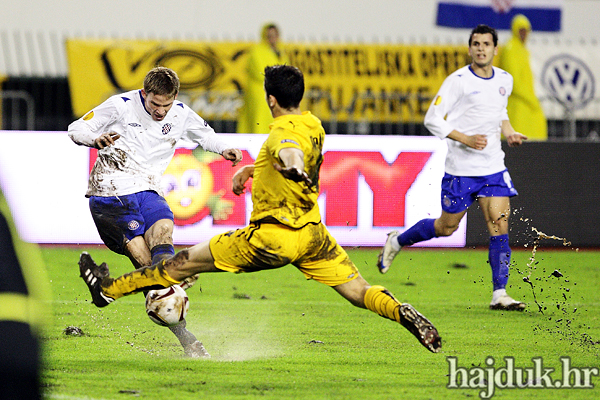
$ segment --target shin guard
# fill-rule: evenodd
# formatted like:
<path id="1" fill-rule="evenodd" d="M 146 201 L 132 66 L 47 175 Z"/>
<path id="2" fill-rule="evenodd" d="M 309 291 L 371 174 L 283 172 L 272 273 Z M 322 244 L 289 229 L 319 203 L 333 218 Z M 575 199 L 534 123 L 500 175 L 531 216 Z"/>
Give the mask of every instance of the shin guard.
<path id="1" fill-rule="evenodd" d="M 364 302 L 367 309 L 376 313 L 381 316 L 400 323 L 399 309 L 400 303 L 385 287 L 376 284 L 368 289 L 365 295 Z"/>

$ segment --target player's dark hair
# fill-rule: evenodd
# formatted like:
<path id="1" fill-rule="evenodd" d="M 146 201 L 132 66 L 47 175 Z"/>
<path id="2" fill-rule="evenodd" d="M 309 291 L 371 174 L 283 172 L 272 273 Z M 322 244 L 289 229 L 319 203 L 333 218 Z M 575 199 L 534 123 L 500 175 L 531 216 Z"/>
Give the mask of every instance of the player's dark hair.
<path id="1" fill-rule="evenodd" d="M 473 34 L 486 34 L 488 33 L 492 35 L 493 39 L 494 46 L 496 47 L 498 43 L 498 35 L 495 29 L 488 26 L 489 25 L 480 24 L 475 27 L 471 32 L 468 43 L 470 47 L 471 46 Z"/>
<path id="2" fill-rule="evenodd" d="M 281 107 L 285 109 L 297 108 L 302 100 L 305 88 L 303 74 L 298 68 L 288 65 L 267 66 L 264 71 L 265 78 L 264 85 L 267 96 L 273 95 Z"/>
<path id="3" fill-rule="evenodd" d="M 179 79 L 175 71 L 165 67 L 158 66 L 150 70 L 147 74 L 144 80 L 143 87 L 145 92 L 163 96 L 172 97 L 178 94 L 180 86 Z"/>
<path id="4" fill-rule="evenodd" d="M 277 25 L 273 23 L 268 23 L 264 28 L 265 31 L 272 29 L 275 29 L 279 34 L 279 29 Z"/>

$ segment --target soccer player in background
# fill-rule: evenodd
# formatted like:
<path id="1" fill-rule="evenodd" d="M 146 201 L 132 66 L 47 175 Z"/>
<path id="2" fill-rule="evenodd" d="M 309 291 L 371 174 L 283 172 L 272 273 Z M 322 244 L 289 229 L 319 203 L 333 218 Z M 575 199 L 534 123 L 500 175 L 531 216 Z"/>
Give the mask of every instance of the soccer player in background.
<path id="1" fill-rule="evenodd" d="M 301 71 L 293 66 L 279 65 L 265 68 L 265 83 L 266 99 L 274 120 L 270 127 L 271 131 L 263 145 L 254 164 L 239 169 L 233 177 L 233 192 L 239 196 L 244 192 L 246 182 L 252 177 L 252 194 L 253 208 L 248 227 L 217 235 L 209 240 L 179 252 L 173 257 L 113 279 L 105 269 L 92 263 L 81 264 L 81 275 L 89 288 L 95 305 L 102 308 L 122 296 L 146 290 L 151 287 L 168 287 L 198 273 L 227 271 L 237 273 L 279 268 L 291 263 L 307 277 L 331 287 L 356 307 L 365 308 L 403 325 L 430 351 L 437 352 L 441 349 L 441 339 L 435 327 L 409 304 L 399 302 L 384 286 L 371 286 L 364 279 L 346 253 L 329 233 L 322 222 L 317 200 L 319 193 L 319 171 L 323 158 L 322 151 L 325 133 L 320 120 L 309 112 L 300 112 L 299 105 L 304 93 L 304 79 Z"/>
<path id="2" fill-rule="evenodd" d="M 507 101 L 513 86 L 513 79 L 510 74 L 492 65 L 494 57 L 497 53 L 498 38 L 495 30 L 485 25 L 480 25 L 472 30 L 469 40 L 469 53 L 472 59 L 471 64 L 461 68 L 446 78 L 426 114 L 424 123 L 430 132 L 447 142 L 448 147 L 441 193 L 442 213 L 438 219 L 423 219 L 402 233 L 391 231 L 377 261 L 380 272 L 386 273 L 402 247 L 441 236 L 448 236 L 456 231 L 469 206 L 477 199 L 482 210 L 490 236 L 489 249 L 489 261 L 492 271 L 493 293 L 489 308 L 505 310 L 523 310 L 527 305 L 511 298 L 506 292 L 511 256 L 509 236 L 510 197 L 518 195 L 504 162 L 504 153 L 501 147 L 501 133 L 505 137 L 509 146 L 519 146 L 527 137 L 513 130 L 507 115 Z"/>
<path id="3" fill-rule="evenodd" d="M 0 399 L 42 399 L 41 392 L 40 367 L 42 360 L 42 349 L 39 337 L 43 325 L 51 314 L 49 305 L 50 295 L 49 283 L 40 251 L 36 245 L 23 242 L 19 236 L 6 200 L 0 187 Z"/>
<path id="4" fill-rule="evenodd" d="M 175 253 L 173 245 L 174 215 L 162 194 L 161 177 L 174 155 L 176 145 L 183 140 L 194 142 L 206 150 L 220 154 L 235 165 L 242 159 L 241 151 L 230 147 L 196 112 L 177 100 L 180 84 L 176 71 L 163 67 L 155 67 L 147 73 L 142 88 L 111 97 L 68 126 L 68 134 L 75 143 L 98 149 L 98 157 L 90 174 L 87 194 L 91 213 L 101 238 L 108 248 L 117 253 L 126 255 L 136 268 L 152 265 Z M 169 328 L 178 338 L 187 356 L 196 357 L 208 356 L 205 349 L 192 333 L 187 331 L 185 319 L 181 324 Z M 80 264 L 89 262 L 92 258 L 85 252 L 80 255 Z M 185 290 L 196 281 L 192 278 L 181 284 Z"/>

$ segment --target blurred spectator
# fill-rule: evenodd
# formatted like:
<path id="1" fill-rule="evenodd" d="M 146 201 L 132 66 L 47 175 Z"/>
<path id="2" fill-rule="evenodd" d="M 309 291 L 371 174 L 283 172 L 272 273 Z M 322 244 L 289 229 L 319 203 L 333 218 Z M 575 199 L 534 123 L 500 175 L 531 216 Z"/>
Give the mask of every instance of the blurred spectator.
<path id="1" fill-rule="evenodd" d="M 524 15 L 518 14 L 512 19 L 512 37 L 500 51 L 500 61 L 499 66 L 513 76 L 514 82 L 512 94 L 508 101 L 507 109 L 509 118 L 515 130 L 525 135 L 531 140 L 546 140 L 548 136 L 547 131 L 547 121 L 538 98 L 535 93 L 534 86 L 534 79 L 530 64 L 530 55 L 526 45 L 527 38 L 532 29 L 530 22 Z"/>
<path id="2" fill-rule="evenodd" d="M 265 100 L 264 83 L 264 73 L 265 67 L 282 64 L 289 64 L 289 60 L 287 56 L 279 47 L 279 40 L 280 36 L 279 29 L 274 23 L 266 23 L 261 30 L 261 41 L 251 48 L 246 69 L 247 75 L 247 81 L 244 90 L 244 103 L 240 111 L 237 123 L 237 133 L 269 133 L 269 126 L 273 120 L 273 118 Z"/>
<path id="3" fill-rule="evenodd" d="M 41 355 L 39 332 L 43 321 L 50 316 L 47 299 L 49 299 L 48 281 L 40 251 L 35 245 L 25 243 L 19 238 L 7 203 L 0 188 L 0 399 L 41 399 L 40 375 Z"/>

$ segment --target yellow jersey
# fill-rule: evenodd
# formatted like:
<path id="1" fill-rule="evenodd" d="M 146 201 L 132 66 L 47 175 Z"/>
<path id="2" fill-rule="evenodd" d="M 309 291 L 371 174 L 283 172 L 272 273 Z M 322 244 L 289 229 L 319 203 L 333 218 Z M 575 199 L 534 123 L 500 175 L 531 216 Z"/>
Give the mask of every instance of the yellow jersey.
<path id="1" fill-rule="evenodd" d="M 252 193 L 253 209 L 250 221 L 255 222 L 265 219 L 275 219 L 281 223 L 293 228 L 300 228 L 309 223 L 318 223 L 322 220 L 317 202 L 319 194 L 319 172 L 323 158 L 322 151 L 325 133 L 320 120 L 309 112 L 305 111 L 300 115 L 285 115 L 277 117 L 270 126 L 270 133 L 263 145 L 255 162 L 255 166 L 252 185 Z M 285 148 L 299 148 L 304 154 L 304 169 L 312 182 L 310 186 L 303 182 L 295 182 L 286 178 L 274 168 L 273 163 L 283 164 L 279 156 L 280 150 Z"/>

